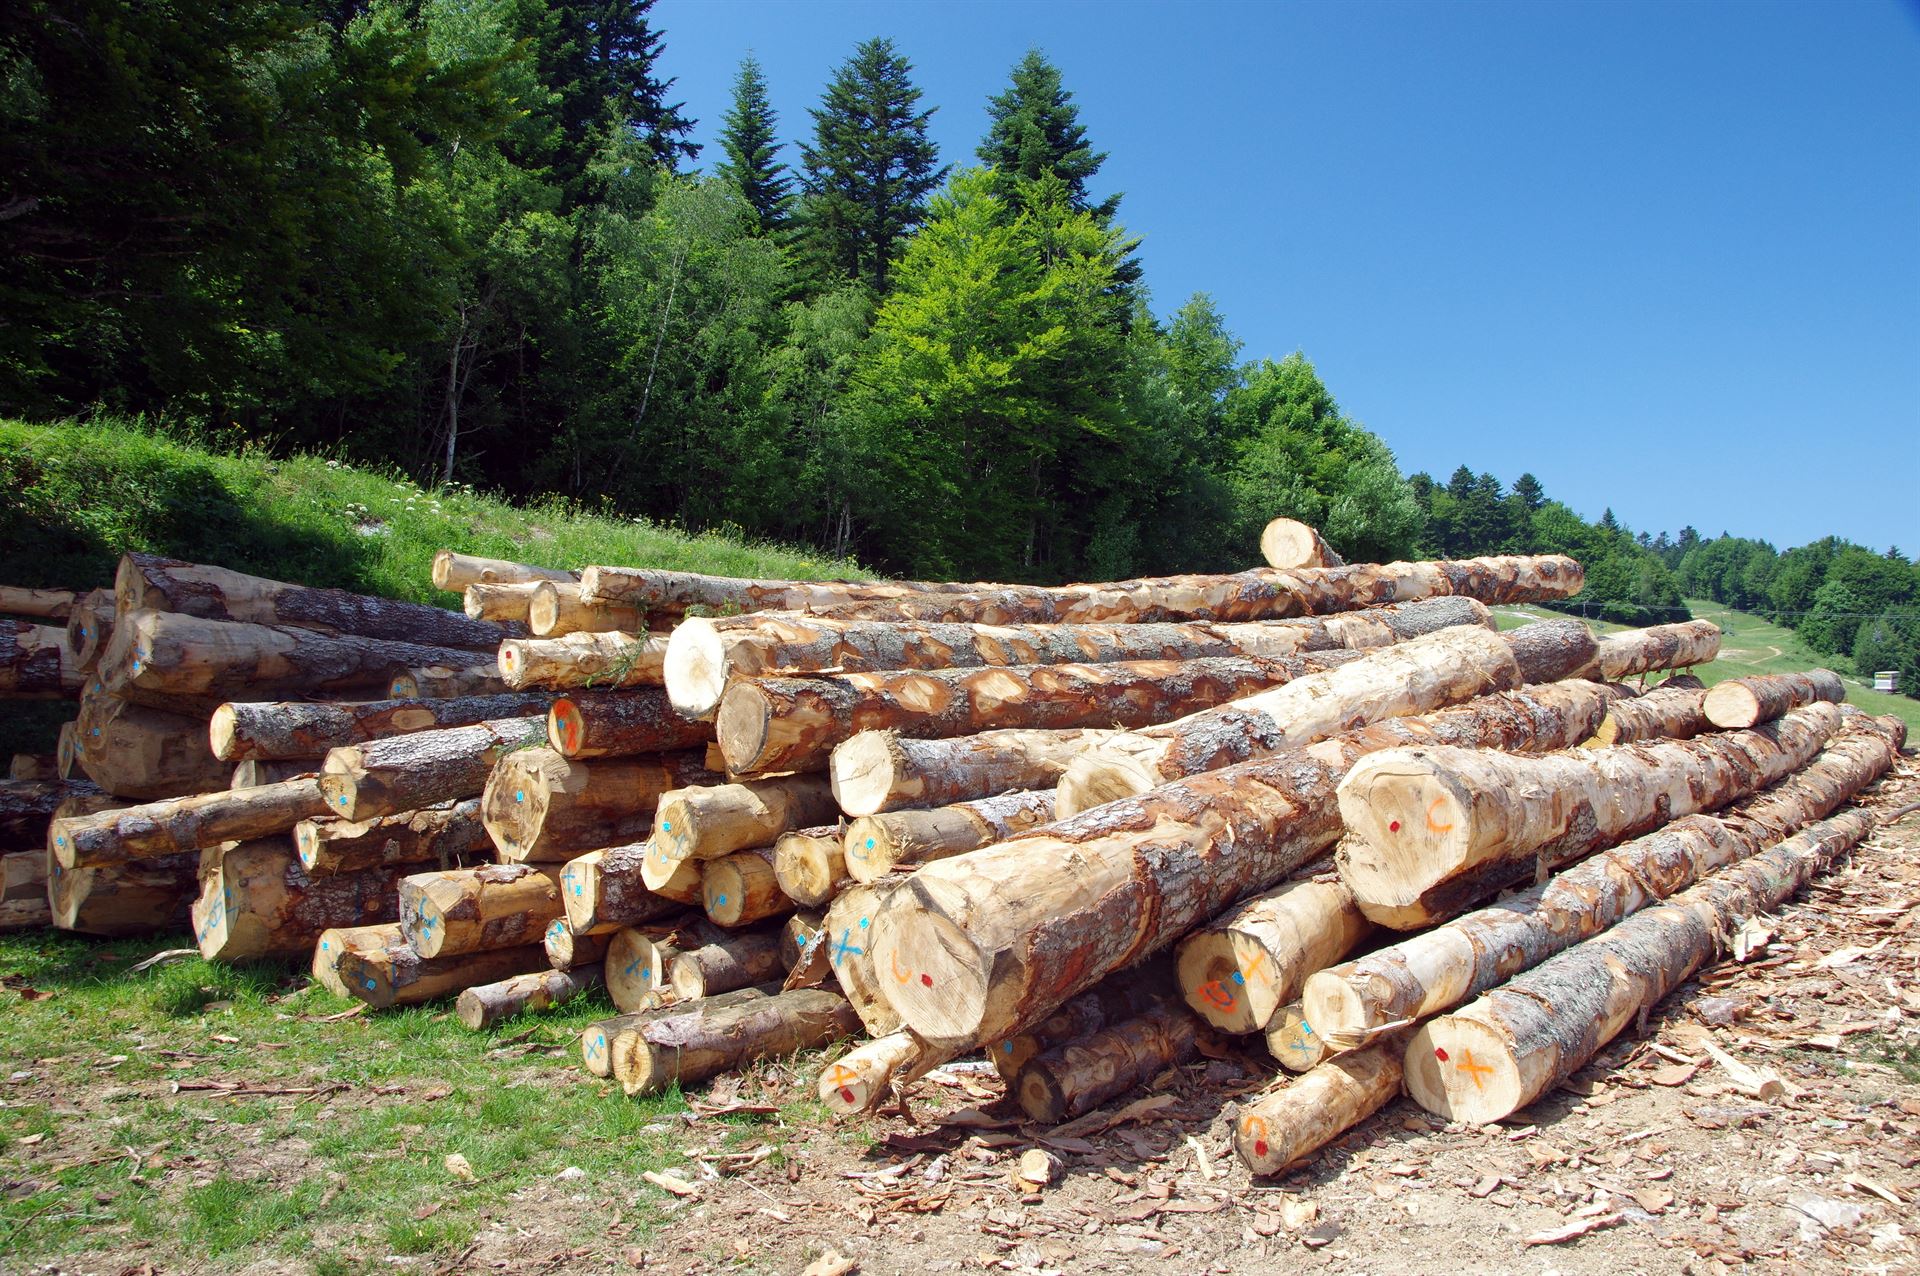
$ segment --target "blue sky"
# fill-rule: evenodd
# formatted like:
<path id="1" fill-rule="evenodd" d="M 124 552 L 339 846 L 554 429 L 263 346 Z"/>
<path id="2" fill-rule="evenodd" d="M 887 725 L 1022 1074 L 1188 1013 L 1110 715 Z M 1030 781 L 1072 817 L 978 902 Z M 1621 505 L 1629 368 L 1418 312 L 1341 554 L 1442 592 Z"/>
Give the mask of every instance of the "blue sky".
<path id="1" fill-rule="evenodd" d="M 709 144 L 717 135 L 738 61 L 750 48 L 765 66 L 785 137 L 802 136 L 828 75 L 861 38 L 890 35 L 913 62 L 945 161 L 971 163 L 992 95 L 1027 48 L 1038 46 L 1061 68 L 1094 144 L 1110 154 L 1094 190 L 1125 192 L 1120 218 L 1138 236 L 1156 311 L 1166 315 L 1196 290 L 1213 294 L 1250 357 L 1304 351 L 1347 411 L 1384 437 L 1405 468 L 1444 476 L 1462 461 L 1509 482 L 1525 469 L 1589 518 L 1609 505 L 1635 529 L 1731 531 L 1794 545 L 1829 533 L 1920 553 L 1920 7 L 1889 0 L 1765 3 L 1154 4 L 1129 2 L 830 3 L 825 0 L 660 0 L 653 16 L 667 37 L 663 66 Z"/>

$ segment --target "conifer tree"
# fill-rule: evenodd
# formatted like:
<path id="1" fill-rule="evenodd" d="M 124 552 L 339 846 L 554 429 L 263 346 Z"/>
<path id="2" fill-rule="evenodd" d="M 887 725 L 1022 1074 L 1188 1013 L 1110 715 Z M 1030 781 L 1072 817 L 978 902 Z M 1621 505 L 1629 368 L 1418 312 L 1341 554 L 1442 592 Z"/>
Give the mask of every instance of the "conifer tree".
<path id="1" fill-rule="evenodd" d="M 735 80 L 733 105 L 725 118 L 721 144 L 728 158 L 717 166 L 718 175 L 733 183 L 757 213 L 762 233 L 775 236 L 786 229 L 791 219 L 793 197 L 787 165 L 778 161 L 777 116 L 769 100 L 765 75 L 757 59 L 750 55 L 743 59 Z"/>
<path id="2" fill-rule="evenodd" d="M 1032 181 L 1050 173 L 1067 184 L 1071 206 L 1077 211 L 1087 211 L 1106 222 L 1116 214 L 1120 198 L 1116 193 L 1095 205 L 1086 186 L 1108 157 L 1105 152 L 1094 152 L 1089 145 L 1070 92 L 1063 87 L 1061 72 L 1037 49 L 1031 49 L 1013 69 L 1009 89 L 988 99 L 989 128 L 976 153 L 981 161 L 1006 179 Z"/>

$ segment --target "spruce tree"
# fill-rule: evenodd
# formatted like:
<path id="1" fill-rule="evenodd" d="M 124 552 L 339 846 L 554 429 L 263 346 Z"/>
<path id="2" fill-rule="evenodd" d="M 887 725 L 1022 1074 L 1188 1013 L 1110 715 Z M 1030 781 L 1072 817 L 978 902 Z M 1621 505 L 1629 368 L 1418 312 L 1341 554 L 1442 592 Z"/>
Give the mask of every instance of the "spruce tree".
<path id="1" fill-rule="evenodd" d="M 756 59 L 750 55 L 742 61 L 735 81 L 733 104 L 725 119 L 721 142 L 728 158 L 716 167 L 719 175 L 734 184 L 757 212 L 762 232 L 776 237 L 790 224 L 793 199 L 787 165 L 775 159 L 780 147 L 776 134 L 777 116 L 769 100 L 764 72 Z"/>
<path id="2" fill-rule="evenodd" d="M 1106 153 L 1091 150 L 1070 93 L 1064 89 L 1060 71 L 1037 49 L 1031 49 L 1013 69 L 1009 89 L 988 99 L 989 128 L 976 153 L 981 160 L 1006 179 L 1032 181 L 1051 173 L 1066 183 L 1072 207 L 1107 221 L 1116 214 L 1119 202 L 1117 193 L 1095 205 L 1086 186 L 1107 158 Z"/>

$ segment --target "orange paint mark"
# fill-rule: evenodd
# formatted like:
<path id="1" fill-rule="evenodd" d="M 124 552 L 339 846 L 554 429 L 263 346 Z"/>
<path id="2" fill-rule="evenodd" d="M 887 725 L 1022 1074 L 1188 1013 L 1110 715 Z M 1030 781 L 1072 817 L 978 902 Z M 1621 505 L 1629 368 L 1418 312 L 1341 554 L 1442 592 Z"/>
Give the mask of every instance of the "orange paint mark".
<path id="1" fill-rule="evenodd" d="M 1477 1090 L 1483 1089 L 1482 1074 L 1491 1075 L 1494 1070 L 1491 1066 L 1479 1063 L 1474 1060 L 1470 1048 L 1465 1053 L 1462 1061 L 1456 1066 L 1470 1076 Z"/>
<path id="2" fill-rule="evenodd" d="M 1264 1157 L 1268 1154 L 1269 1146 L 1267 1141 L 1268 1127 L 1263 1118 L 1255 1115 L 1249 1115 L 1242 1120 L 1242 1135 L 1251 1142 L 1255 1156 Z"/>
<path id="3" fill-rule="evenodd" d="M 1445 802 L 1446 798 L 1436 798 L 1428 805 L 1426 813 L 1426 822 L 1428 830 L 1434 833 L 1441 834 L 1452 831 L 1453 827 L 1452 823 L 1444 824 L 1436 823 L 1433 813 L 1435 807 L 1441 805 Z"/>
<path id="4" fill-rule="evenodd" d="M 1225 987 L 1222 981 L 1215 980 L 1201 986 L 1200 991 L 1203 998 L 1216 1007 L 1224 1011 L 1231 1011 L 1237 1003 L 1237 999 L 1233 993 Z"/>
<path id="5" fill-rule="evenodd" d="M 895 979 L 902 984 L 908 984 L 912 978 L 911 972 L 902 973 L 897 963 L 897 954 L 890 953 L 889 959 L 891 971 Z"/>
<path id="6" fill-rule="evenodd" d="M 1244 970 L 1244 975 L 1249 979 L 1258 976 L 1269 984 L 1273 982 L 1273 976 L 1269 969 L 1271 964 L 1267 953 L 1261 949 L 1255 949 Z"/>
<path id="7" fill-rule="evenodd" d="M 844 1087 L 858 1079 L 858 1075 L 844 1065 L 836 1063 L 829 1067 L 827 1079 L 830 1087 Z"/>

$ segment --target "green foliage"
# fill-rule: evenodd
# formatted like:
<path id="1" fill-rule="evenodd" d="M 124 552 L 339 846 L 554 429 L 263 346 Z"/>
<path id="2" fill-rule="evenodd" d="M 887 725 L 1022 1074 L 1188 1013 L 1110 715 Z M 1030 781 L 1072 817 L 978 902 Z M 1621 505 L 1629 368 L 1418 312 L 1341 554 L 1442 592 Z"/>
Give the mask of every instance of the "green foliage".
<path id="1" fill-rule="evenodd" d="M 735 83 L 733 103 L 726 119 L 721 141 L 728 159 L 717 167 L 717 175 L 733 183 L 756 212 L 763 234 L 778 235 L 788 228 L 793 210 L 792 180 L 787 174 L 787 166 L 778 160 L 777 114 L 770 104 L 764 71 L 751 55 L 742 61 Z"/>

